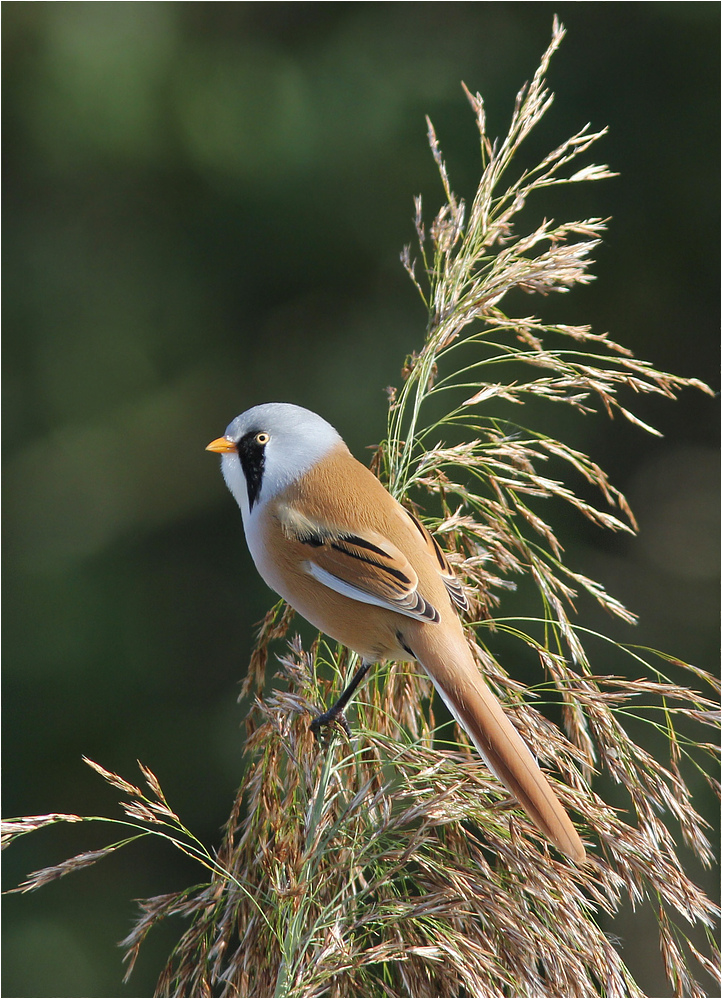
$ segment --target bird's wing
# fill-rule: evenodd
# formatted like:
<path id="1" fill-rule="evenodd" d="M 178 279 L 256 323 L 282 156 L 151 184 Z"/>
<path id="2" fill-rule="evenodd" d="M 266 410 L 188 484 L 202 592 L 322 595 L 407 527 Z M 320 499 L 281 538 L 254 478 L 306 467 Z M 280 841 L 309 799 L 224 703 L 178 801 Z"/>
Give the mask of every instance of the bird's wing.
<path id="1" fill-rule="evenodd" d="M 427 549 L 436 561 L 437 567 L 453 602 L 461 612 L 469 611 L 469 605 L 460 583 L 440 546 L 429 532 L 414 515 L 406 511 L 406 512 L 426 544 Z"/>
<path id="2" fill-rule="evenodd" d="M 276 512 L 285 533 L 308 548 L 305 560 L 306 571 L 321 583 L 346 596 L 364 603 L 374 604 L 418 620 L 435 623 L 439 621 L 439 613 L 418 591 L 418 577 L 405 555 L 386 537 L 365 528 L 361 534 L 340 529 L 312 520 L 290 505 L 281 505 Z"/>

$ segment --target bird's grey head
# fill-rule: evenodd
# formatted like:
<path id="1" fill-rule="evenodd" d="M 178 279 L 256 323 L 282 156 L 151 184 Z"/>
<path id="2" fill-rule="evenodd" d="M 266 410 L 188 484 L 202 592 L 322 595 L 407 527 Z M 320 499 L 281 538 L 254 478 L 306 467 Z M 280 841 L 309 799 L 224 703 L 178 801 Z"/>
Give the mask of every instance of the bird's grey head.
<path id="1" fill-rule="evenodd" d="M 320 416 L 304 408 L 285 403 L 268 403 L 251 408 L 234 419 L 227 427 L 224 436 L 235 444 L 235 450 L 222 454 L 222 471 L 226 482 L 246 518 L 257 505 L 264 503 L 282 491 L 342 441 L 336 430 Z"/>

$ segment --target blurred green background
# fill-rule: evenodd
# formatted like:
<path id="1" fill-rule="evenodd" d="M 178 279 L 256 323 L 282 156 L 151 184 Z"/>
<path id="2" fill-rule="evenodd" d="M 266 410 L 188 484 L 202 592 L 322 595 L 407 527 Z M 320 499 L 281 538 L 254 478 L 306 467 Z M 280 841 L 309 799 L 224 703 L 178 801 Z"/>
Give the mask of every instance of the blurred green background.
<path id="1" fill-rule="evenodd" d="M 440 204 L 439 184 L 426 141 L 425 113 L 434 121 L 458 194 L 472 195 L 478 171 L 477 133 L 459 81 L 485 95 L 492 134 L 504 134 L 518 87 L 534 73 L 557 12 L 569 31 L 549 75 L 558 98 L 530 148 L 539 156 L 588 122 L 611 129 L 592 157 L 621 172 L 612 182 L 566 190 L 537 211 L 557 217 L 614 216 L 589 288 L 522 304 L 558 321 L 592 324 L 664 369 L 718 383 L 718 3 L 24 3 L 3 3 L 4 153 L 4 387 L 5 499 L 4 816 L 63 811 L 117 815 L 115 795 L 81 761 L 82 753 L 136 781 L 136 758 L 155 770 L 174 808 L 208 845 L 216 844 L 240 779 L 243 711 L 235 702 L 255 626 L 273 599 L 249 563 L 237 510 L 205 445 L 239 412 L 260 401 L 289 400 L 316 409 L 336 425 L 359 456 L 385 433 L 385 386 L 398 383 L 402 357 L 420 344 L 426 318 L 397 258 L 413 237 L 412 196 L 422 191 L 429 216 Z M 616 637 L 649 644 L 714 670 L 718 659 L 718 422 L 716 402 L 691 390 L 678 402 L 632 400 L 665 433 L 662 441 L 602 416 L 574 421 L 574 442 L 590 452 L 629 495 L 642 526 L 639 539 L 612 538 L 572 522 L 563 538 L 571 564 L 598 578 L 641 615 L 638 628 L 614 627 Z M 182 924 L 171 924 L 151 936 L 129 985 L 121 986 L 120 941 L 137 910 L 133 899 L 179 889 L 203 874 L 170 850 L 146 841 L 30 896 L 4 900 L 4 996 L 147 996 Z M 5 888 L 37 868 L 108 841 L 108 831 L 73 827 L 45 831 L 19 842 L 6 855 Z M 649 994 L 666 996 L 650 922 L 635 915 L 609 925 Z M 714 890 L 715 879 L 692 868 Z"/>

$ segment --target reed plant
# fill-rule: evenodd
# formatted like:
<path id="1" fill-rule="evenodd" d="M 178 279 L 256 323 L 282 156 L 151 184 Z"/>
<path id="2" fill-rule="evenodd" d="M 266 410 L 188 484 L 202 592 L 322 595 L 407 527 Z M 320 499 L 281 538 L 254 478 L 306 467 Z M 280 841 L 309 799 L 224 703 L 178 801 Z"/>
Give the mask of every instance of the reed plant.
<path id="1" fill-rule="evenodd" d="M 651 909 L 658 923 L 661 953 L 671 989 L 682 997 L 708 994 L 697 978 L 716 973 L 715 907 L 682 867 L 680 841 L 707 867 L 714 861 L 706 822 L 695 808 L 691 788 L 700 773 L 713 785 L 715 745 L 704 732 L 716 723 L 716 685 L 709 673 L 669 656 L 617 642 L 583 625 L 574 605 L 590 599 L 626 623 L 635 616 L 599 584 L 565 561 L 564 538 L 552 521 L 572 530 L 575 516 L 615 532 L 634 532 L 636 522 L 623 496 L 592 458 L 544 431 L 544 403 L 565 407 L 570 416 L 601 410 L 655 432 L 632 412 L 628 398 L 651 393 L 673 399 L 683 387 L 710 392 L 702 382 L 665 373 L 588 327 L 551 324 L 535 315 L 516 315 L 521 293 L 563 292 L 591 280 L 590 265 L 606 223 L 597 217 L 563 224 L 548 219 L 520 232 L 519 214 L 548 188 L 609 178 L 608 167 L 577 164 L 603 133 L 583 128 L 530 169 L 517 170 L 519 148 L 553 103 L 544 78 L 565 31 L 555 20 L 552 40 L 532 81 L 520 91 L 503 141 L 489 139 L 482 96 L 466 92 L 481 143 L 481 181 L 469 205 L 455 194 L 432 123 L 429 142 L 441 179 L 445 202 L 429 225 L 417 200 L 417 248 L 404 250 L 402 261 L 429 314 L 423 346 L 405 360 L 401 388 L 389 390 L 388 434 L 375 453 L 373 467 L 395 497 L 423 519 L 450 555 L 471 606 L 465 625 L 480 668 L 542 764 L 585 840 L 589 860 L 581 867 L 554 853 L 437 704 L 428 678 L 407 664 L 378 668 L 353 701 L 351 737 L 340 727 L 321 745 L 308 728 L 319 705 L 329 703 L 355 669 L 354 655 L 320 637 L 308 648 L 293 634 L 292 613 L 282 602 L 270 609 L 259 631 L 242 694 L 247 705 L 245 773 L 218 849 L 204 847 L 173 811 L 151 771 L 142 767 L 143 788 L 91 763 L 125 798 L 125 815 L 114 843 L 33 875 L 17 890 L 28 891 L 98 860 L 139 837 L 160 836 L 201 864 L 202 884 L 145 901 L 125 944 L 129 975 L 146 935 L 167 916 L 184 916 L 184 929 L 158 981 L 157 994 L 180 996 L 639 996 L 643 994 L 602 925 L 626 903 Z M 99 818 L 53 814 L 7 822 L 9 840 L 53 822 L 95 821 Z M 530 689 L 514 679 L 514 651 L 538 660 L 540 682 Z M 594 789 L 600 773 L 624 789 L 625 808 L 610 806 Z M 510 606 L 516 587 L 532 592 L 535 612 L 516 616 Z M 654 755 L 631 735 L 630 719 L 647 723 L 633 729 L 655 743 Z"/>

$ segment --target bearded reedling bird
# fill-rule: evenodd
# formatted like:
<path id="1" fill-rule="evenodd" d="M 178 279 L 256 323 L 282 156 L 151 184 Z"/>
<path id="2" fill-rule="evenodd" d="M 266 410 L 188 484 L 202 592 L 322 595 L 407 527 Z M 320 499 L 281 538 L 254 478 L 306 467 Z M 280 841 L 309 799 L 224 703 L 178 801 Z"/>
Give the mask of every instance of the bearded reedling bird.
<path id="1" fill-rule="evenodd" d="M 466 600 L 446 558 L 427 530 L 391 496 L 372 472 L 354 458 L 334 427 L 312 412 L 288 403 L 271 403 L 251 408 L 231 422 L 224 435 L 209 444 L 207 450 L 220 453 L 223 477 L 241 510 L 247 543 L 256 566 L 264 581 L 315 627 L 359 654 L 363 664 L 335 705 L 312 723 L 315 730 L 337 717 L 372 664 L 388 660 L 419 661 L 455 719 L 467 733 L 492 772 L 518 800 L 542 833 L 562 852 L 580 864 L 585 860 L 585 849 L 571 821 L 522 738 L 483 679 L 465 637 L 457 610 L 466 608 Z"/>

